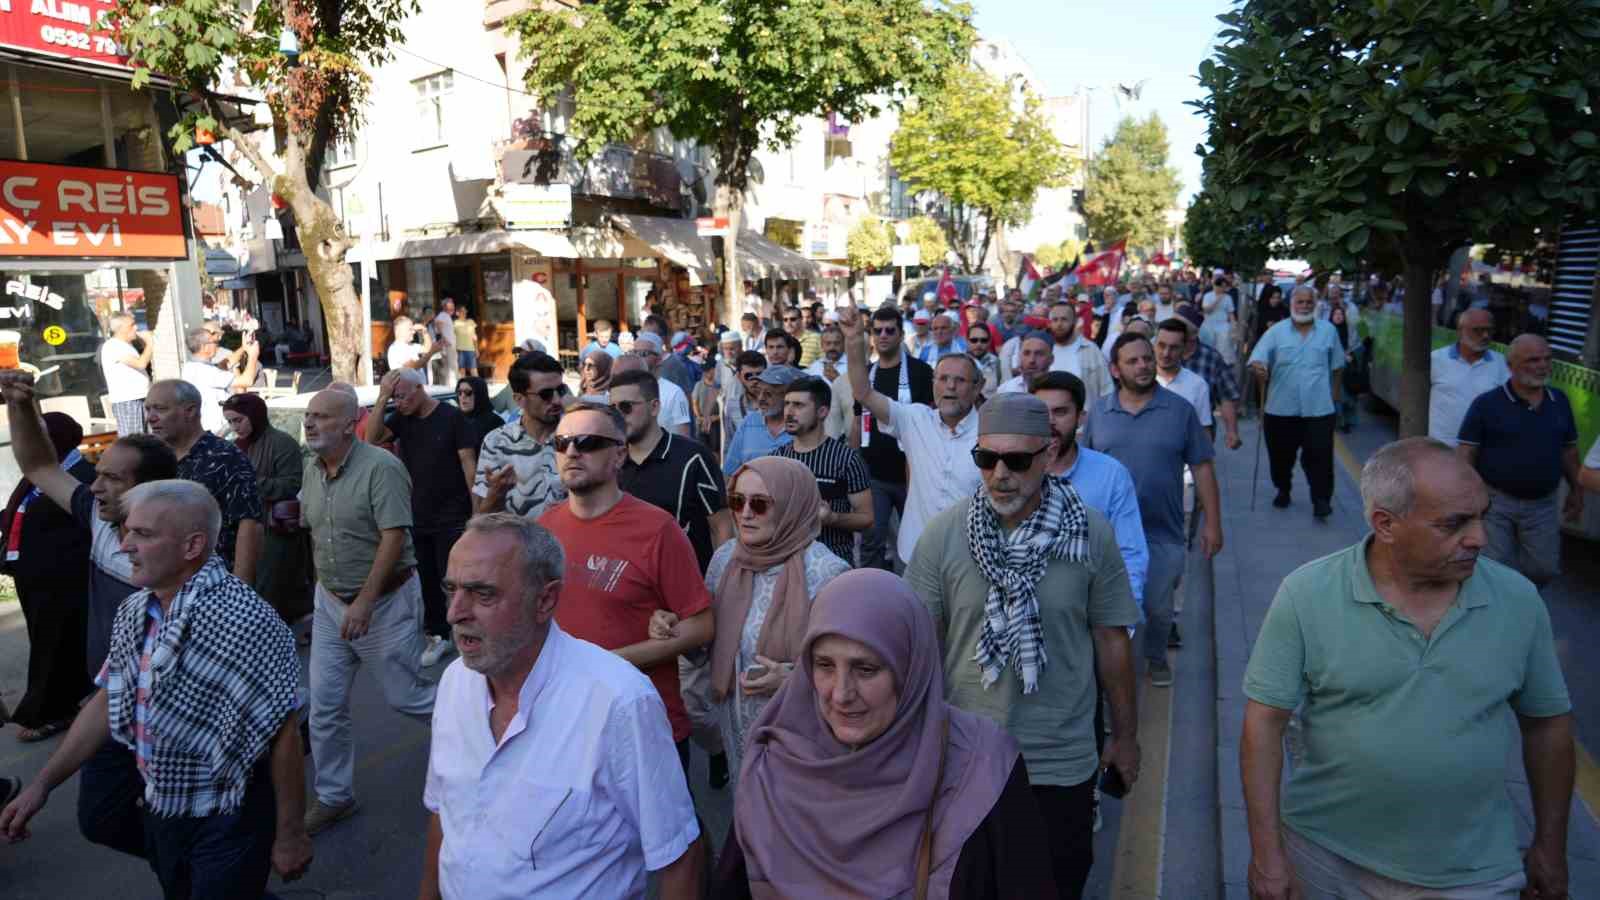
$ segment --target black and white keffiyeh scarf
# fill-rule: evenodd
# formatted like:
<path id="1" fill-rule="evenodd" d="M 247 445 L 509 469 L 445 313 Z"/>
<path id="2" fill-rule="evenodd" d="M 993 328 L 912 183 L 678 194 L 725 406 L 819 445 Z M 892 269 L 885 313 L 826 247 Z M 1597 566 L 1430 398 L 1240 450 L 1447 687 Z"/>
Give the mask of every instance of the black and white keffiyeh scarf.
<path id="1" fill-rule="evenodd" d="M 983 577 L 990 583 L 975 660 L 981 669 L 985 689 L 997 681 L 1006 665 L 1014 665 L 1026 694 L 1035 692 L 1047 662 L 1036 590 L 1050 560 L 1088 561 L 1088 520 L 1084 503 L 1072 486 L 1049 476 L 1043 481 L 1041 506 L 1009 536 L 1004 535 L 985 488 L 980 485 L 968 510 L 967 527 L 970 549 Z"/>

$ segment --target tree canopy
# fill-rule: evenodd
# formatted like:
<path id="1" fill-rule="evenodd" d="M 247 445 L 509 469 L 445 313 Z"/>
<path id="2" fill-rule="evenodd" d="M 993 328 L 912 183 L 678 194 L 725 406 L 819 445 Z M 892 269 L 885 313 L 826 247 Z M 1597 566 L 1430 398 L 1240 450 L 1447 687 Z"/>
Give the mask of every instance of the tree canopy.
<path id="1" fill-rule="evenodd" d="M 1260 271 L 1274 254 L 1274 245 L 1280 245 L 1284 253 L 1292 252 L 1284 232 L 1285 226 L 1276 207 L 1266 205 L 1236 212 L 1229 203 L 1209 190 L 1202 190 L 1193 200 L 1187 211 L 1183 227 L 1183 245 L 1185 253 L 1194 263 L 1206 268 L 1221 267 L 1251 276 Z"/>
<path id="2" fill-rule="evenodd" d="M 1037 191 L 1062 185 L 1072 172 L 1072 160 L 1054 135 L 1036 97 L 969 65 L 951 68 L 938 91 L 923 96 L 903 114 L 891 143 L 890 163 L 899 176 L 915 191 L 936 193 L 946 206 L 941 221 L 950 245 L 968 272 L 979 271 L 998 227 L 1019 225 L 1028 220 Z"/>
<path id="3" fill-rule="evenodd" d="M 1100 152 L 1090 162 L 1087 174 L 1083 211 L 1091 236 L 1102 243 L 1111 243 L 1126 238 L 1130 247 L 1157 247 L 1168 232 L 1166 214 L 1175 204 L 1182 183 L 1178 170 L 1168 164 L 1169 145 L 1166 126 L 1154 112 L 1145 119 L 1123 118 Z"/>
<path id="4" fill-rule="evenodd" d="M 1429 285 L 1455 249 L 1473 240 L 1490 241 L 1501 231 L 1555 220 L 1565 211 L 1591 212 L 1596 208 L 1600 145 L 1592 103 L 1600 94 L 1600 0 L 1464 0 L 1454 3 L 1396 0 L 1354 4 L 1333 0 L 1245 0 L 1220 18 L 1222 43 L 1198 72 L 1208 96 L 1194 104 L 1210 119 L 1204 167 L 1206 183 L 1237 212 L 1269 205 L 1283 210 L 1289 231 L 1304 256 L 1320 269 L 1351 265 L 1381 241 L 1406 262 L 1406 300 L 1401 432 L 1407 435 L 1426 433 Z"/>
<path id="5" fill-rule="evenodd" d="M 893 238 L 885 222 L 875 216 L 864 216 L 851 226 L 847 239 L 847 260 L 852 269 L 864 270 L 875 269 L 890 264 Z"/>
<path id="6" fill-rule="evenodd" d="M 735 257 L 740 214 L 755 152 L 760 146 L 783 147 L 795 140 L 802 117 L 833 114 L 847 121 L 862 121 L 905 97 L 930 91 L 943 82 L 945 70 L 966 59 L 973 39 L 969 6 L 950 0 L 706 0 L 661 3 L 657 0 L 601 0 L 574 8 L 551 6 L 519 14 L 508 21 L 530 63 L 526 87 L 548 103 L 569 92 L 575 107 L 569 124 L 580 156 L 593 157 L 607 144 L 631 142 L 657 126 L 710 150 L 716 162 L 717 215 L 728 215 L 735 237 L 727 242 L 730 260 Z M 727 279 L 724 315 L 738 316 L 738 278 Z"/>

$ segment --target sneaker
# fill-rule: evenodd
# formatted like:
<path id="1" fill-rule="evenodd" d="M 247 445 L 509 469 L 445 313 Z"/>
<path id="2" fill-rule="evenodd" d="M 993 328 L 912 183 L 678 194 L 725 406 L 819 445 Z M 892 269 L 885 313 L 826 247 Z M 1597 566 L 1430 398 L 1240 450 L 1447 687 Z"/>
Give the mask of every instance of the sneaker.
<path id="1" fill-rule="evenodd" d="M 1173 683 L 1173 673 L 1169 664 L 1164 660 L 1151 660 L 1148 669 L 1152 686 L 1159 687 L 1170 687 Z"/>
<path id="2" fill-rule="evenodd" d="M 443 659 L 457 650 L 451 639 L 437 636 L 431 635 L 427 639 L 427 644 L 419 659 L 421 667 L 428 668 L 438 664 Z"/>
<path id="3" fill-rule="evenodd" d="M 1093 824 L 1092 829 L 1094 833 L 1098 833 L 1102 830 L 1103 822 L 1101 807 L 1101 791 L 1097 784 L 1093 788 L 1092 804 L 1093 816 Z"/>
<path id="4" fill-rule="evenodd" d="M 1287 491 L 1279 491 L 1273 500 L 1272 505 L 1277 508 L 1287 508 L 1291 502 L 1291 494 Z"/>
<path id="5" fill-rule="evenodd" d="M 1313 514 L 1315 519 L 1324 520 L 1328 518 L 1331 514 L 1331 504 L 1326 502 L 1319 502 L 1314 504 Z"/>
<path id="6" fill-rule="evenodd" d="M 1177 649 L 1182 647 L 1182 638 L 1179 629 L 1178 623 L 1174 622 L 1171 627 L 1167 644 L 1169 648 Z"/>
<path id="7" fill-rule="evenodd" d="M 711 788 L 719 790 L 727 786 L 730 777 L 728 759 L 725 753 L 719 753 L 709 757 L 708 774 L 708 781 Z"/>
<path id="8" fill-rule="evenodd" d="M 305 827 L 308 835 L 315 835 L 336 823 L 354 814 L 357 808 L 357 804 L 353 799 L 339 806 L 330 806 L 317 799 L 307 813 L 305 819 Z"/>

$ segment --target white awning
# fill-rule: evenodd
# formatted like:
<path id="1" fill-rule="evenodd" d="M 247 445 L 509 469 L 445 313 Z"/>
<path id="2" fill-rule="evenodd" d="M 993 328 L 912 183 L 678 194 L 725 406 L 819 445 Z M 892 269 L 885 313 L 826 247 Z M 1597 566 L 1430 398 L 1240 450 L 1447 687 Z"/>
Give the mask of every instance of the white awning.
<path id="1" fill-rule="evenodd" d="M 639 215 L 613 214 L 611 220 L 653 250 L 653 255 L 657 255 L 685 268 L 690 275 L 692 285 L 706 284 L 715 282 L 715 266 L 709 239 L 698 236 L 695 223 L 691 220 Z"/>
<path id="2" fill-rule="evenodd" d="M 506 252 L 523 252 L 549 258 L 614 259 L 637 255 L 638 248 L 621 239 L 611 229 L 591 228 L 572 228 L 565 230 L 500 230 L 438 237 L 406 238 L 377 243 L 374 257 L 378 260 L 479 255 Z M 360 258 L 362 250 L 352 250 L 352 258 Z"/>
<path id="3" fill-rule="evenodd" d="M 747 253 L 759 260 L 766 270 L 761 276 L 792 280 L 813 279 L 820 277 L 818 266 L 813 261 L 758 234 L 746 231 L 739 236 L 740 253 Z"/>

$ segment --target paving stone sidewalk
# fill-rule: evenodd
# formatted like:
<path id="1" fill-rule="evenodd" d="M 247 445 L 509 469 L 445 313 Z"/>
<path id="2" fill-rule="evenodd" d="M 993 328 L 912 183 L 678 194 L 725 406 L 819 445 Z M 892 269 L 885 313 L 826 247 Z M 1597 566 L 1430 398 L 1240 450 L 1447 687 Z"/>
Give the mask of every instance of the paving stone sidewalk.
<path id="1" fill-rule="evenodd" d="M 1254 472 L 1258 419 L 1239 423 L 1244 444 L 1237 452 L 1219 448 L 1217 471 L 1223 500 L 1225 545 L 1215 561 L 1216 599 L 1214 617 L 1217 688 L 1217 783 L 1224 897 L 1248 899 L 1246 882 L 1250 851 L 1237 754 L 1245 706 L 1242 684 L 1251 649 L 1280 581 L 1300 565 L 1352 545 L 1366 533 L 1357 483 L 1337 464 L 1333 514 L 1324 524 L 1314 521 L 1304 476 L 1298 472 L 1292 506 L 1282 510 L 1272 507 L 1273 493 L 1263 447 L 1254 511 L 1250 507 Z M 1591 811 L 1575 795 L 1569 832 L 1569 870 L 1572 897 L 1600 896 L 1600 830 Z M 1519 813 L 1519 840 L 1525 847 L 1531 838 L 1532 820 L 1531 802 L 1518 751 L 1514 748 L 1508 761 L 1506 786 Z M 1569 669 L 1569 689 L 1578 688 Z"/>

